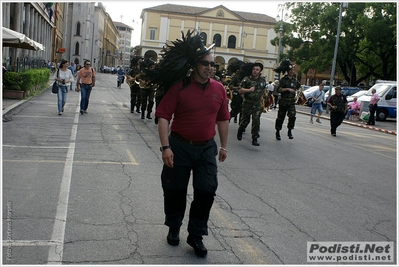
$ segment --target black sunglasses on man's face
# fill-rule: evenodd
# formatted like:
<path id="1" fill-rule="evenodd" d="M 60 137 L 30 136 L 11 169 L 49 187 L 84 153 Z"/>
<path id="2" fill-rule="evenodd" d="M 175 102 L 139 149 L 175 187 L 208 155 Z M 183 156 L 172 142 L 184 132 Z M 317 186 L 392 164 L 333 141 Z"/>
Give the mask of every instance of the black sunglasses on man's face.
<path id="1" fill-rule="evenodd" d="M 215 66 L 215 62 L 211 62 L 203 60 L 198 62 L 203 66 L 206 66 L 211 65 L 209 66 L 213 67 Z"/>

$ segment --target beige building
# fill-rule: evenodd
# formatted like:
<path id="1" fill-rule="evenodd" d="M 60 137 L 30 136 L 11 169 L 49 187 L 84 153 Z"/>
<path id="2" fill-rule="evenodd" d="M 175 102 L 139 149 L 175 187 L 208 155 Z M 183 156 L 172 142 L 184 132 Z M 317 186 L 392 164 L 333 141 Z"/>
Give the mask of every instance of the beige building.
<path id="1" fill-rule="evenodd" d="M 214 50 L 215 61 L 219 64 L 219 69 L 226 69 L 229 63 L 237 59 L 249 62 L 261 62 L 264 66 L 263 74 L 268 79 L 273 79 L 274 75 L 273 69 L 276 65 L 278 47 L 272 46 L 269 42 L 277 36 L 273 28 L 276 24 L 276 19 L 263 14 L 259 14 L 237 11 L 232 11 L 221 5 L 211 8 L 196 7 L 167 4 L 143 9 L 141 16 L 142 22 L 141 35 L 141 50 L 140 54 L 147 58 L 150 57 L 158 61 L 161 57 L 160 53 L 165 43 L 181 38 L 181 32 L 196 29 L 203 37 L 207 46 L 216 43 Z"/>

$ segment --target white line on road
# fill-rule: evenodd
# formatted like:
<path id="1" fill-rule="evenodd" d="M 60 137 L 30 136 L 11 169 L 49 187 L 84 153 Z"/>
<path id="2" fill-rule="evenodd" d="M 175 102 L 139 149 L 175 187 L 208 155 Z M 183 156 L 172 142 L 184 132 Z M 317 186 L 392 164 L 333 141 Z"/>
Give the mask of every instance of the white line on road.
<path id="1" fill-rule="evenodd" d="M 69 147 L 67 153 L 62 180 L 61 183 L 56 215 L 51 240 L 58 245 L 50 246 L 48 256 L 48 265 L 60 265 L 62 262 L 64 242 L 66 223 L 69 197 L 71 180 L 72 174 L 73 160 L 74 156 L 78 122 L 79 120 L 79 112 L 80 108 L 78 105 L 72 128 Z"/>

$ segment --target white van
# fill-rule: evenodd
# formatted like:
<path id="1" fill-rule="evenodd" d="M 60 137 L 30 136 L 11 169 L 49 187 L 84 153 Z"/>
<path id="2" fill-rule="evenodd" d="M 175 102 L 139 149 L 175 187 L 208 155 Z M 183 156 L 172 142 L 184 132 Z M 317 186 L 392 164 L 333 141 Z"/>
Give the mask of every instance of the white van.
<path id="1" fill-rule="evenodd" d="M 360 113 L 364 111 L 368 112 L 368 107 L 371 97 L 371 91 L 373 88 L 376 89 L 376 93 L 379 95 L 380 99 L 377 103 L 378 107 L 376 113 L 376 120 L 384 121 L 388 117 L 396 118 L 397 110 L 397 81 L 391 81 L 377 80 L 376 84 L 369 89 L 366 94 L 358 98 L 358 102 L 360 102 Z"/>

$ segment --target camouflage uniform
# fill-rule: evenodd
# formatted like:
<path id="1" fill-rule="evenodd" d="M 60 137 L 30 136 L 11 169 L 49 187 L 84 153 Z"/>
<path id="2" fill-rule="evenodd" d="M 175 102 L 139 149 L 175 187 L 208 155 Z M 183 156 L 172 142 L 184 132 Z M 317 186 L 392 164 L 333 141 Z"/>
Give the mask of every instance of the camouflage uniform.
<path id="1" fill-rule="evenodd" d="M 149 119 L 152 119 L 151 114 L 154 105 L 154 101 L 155 91 L 156 85 L 152 84 L 147 84 L 147 81 L 144 86 L 144 87 L 141 88 L 141 98 L 142 102 L 141 103 L 141 107 L 142 113 L 141 118 L 144 119 L 145 115 L 145 111 L 147 111 L 147 116 L 145 116 Z"/>
<path id="2" fill-rule="evenodd" d="M 288 91 L 282 92 L 282 88 L 291 88 L 297 90 L 301 87 L 301 85 L 298 80 L 294 77 L 290 79 L 286 74 L 284 77 L 280 79 L 278 87 L 278 91 L 281 95 L 279 101 L 279 105 L 278 114 L 275 123 L 275 130 L 281 130 L 286 114 L 288 117 L 288 122 L 287 127 L 289 130 L 294 129 L 296 117 L 295 100 L 295 95 L 297 94 Z"/>
<path id="3" fill-rule="evenodd" d="M 130 100 L 131 106 L 130 110 L 132 114 L 134 111 L 134 106 L 136 106 L 136 112 L 140 113 L 141 97 L 141 89 L 137 83 L 134 80 L 130 82 L 130 90 L 131 102 Z M 140 71 L 139 67 L 135 66 L 137 67 L 133 67 L 129 73 L 130 76 L 134 79 L 135 79 L 136 75 L 140 74 L 141 71 Z"/>
<path id="4" fill-rule="evenodd" d="M 235 74 L 233 74 L 231 80 L 230 85 L 229 83 L 229 88 L 232 92 L 232 99 L 230 105 L 231 110 L 230 111 L 230 118 L 234 118 L 235 123 L 237 120 L 236 118 L 241 111 L 242 107 L 243 99 L 238 91 L 233 89 L 233 87 L 236 87 L 240 85 L 239 75 Z M 241 115 L 240 117 L 240 122 L 241 120 Z"/>
<path id="5" fill-rule="evenodd" d="M 244 99 L 242 105 L 241 115 L 239 127 L 238 132 L 244 132 L 246 128 L 250 121 L 252 114 L 252 124 L 251 131 L 252 139 L 256 139 L 259 138 L 260 124 L 260 119 L 262 112 L 262 98 L 264 97 L 266 88 L 266 81 L 265 77 L 261 76 L 255 80 L 250 76 L 246 76 L 241 82 L 240 87 L 243 88 L 249 88 L 255 85 L 255 90 L 244 94 Z"/>

